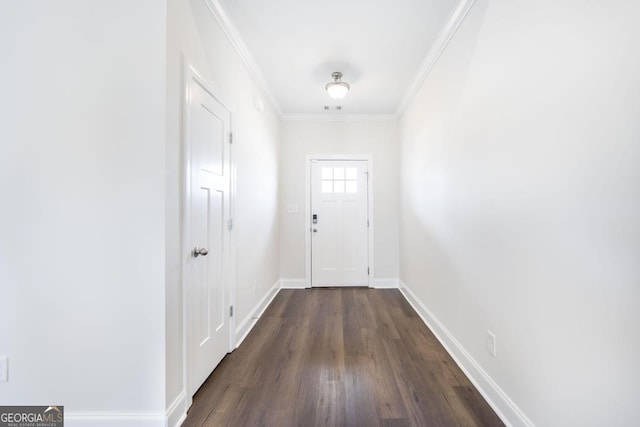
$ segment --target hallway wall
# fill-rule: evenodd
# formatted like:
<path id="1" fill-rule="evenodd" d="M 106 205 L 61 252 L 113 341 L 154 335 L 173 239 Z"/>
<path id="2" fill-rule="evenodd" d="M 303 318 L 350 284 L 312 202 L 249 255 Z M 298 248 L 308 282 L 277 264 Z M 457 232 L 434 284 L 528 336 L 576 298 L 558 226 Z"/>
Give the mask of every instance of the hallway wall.
<path id="1" fill-rule="evenodd" d="M 372 177 L 374 188 L 374 240 L 375 278 L 385 283 L 398 282 L 398 142 L 397 123 L 386 121 L 299 121 L 282 122 L 282 139 L 280 153 L 280 184 L 281 194 L 279 210 L 281 226 L 280 253 L 280 275 L 284 280 L 302 287 L 305 276 L 305 159 L 308 154 L 371 154 L 374 172 Z M 294 214 L 287 213 L 287 208 L 290 204 L 298 207 L 298 213 Z"/>
<path id="2" fill-rule="evenodd" d="M 166 3 L 154 0 L 127 1 L 125 14 L 121 2 L 56 1 L 1 2 L 0 13 L 0 196 L 0 354 L 9 356 L 8 382 L 0 383 L 0 405 L 64 405 L 67 426 L 112 425 L 116 414 L 122 422 L 134 422 L 124 414 L 136 414 L 136 426 L 164 421 L 164 235 Z"/>
<path id="3" fill-rule="evenodd" d="M 577 426 L 630 425 L 638 422 L 637 395 L 639 390 L 640 326 L 640 125 L 640 58 L 638 51 L 640 6 L 635 2 L 478 0 L 401 120 L 401 201 L 400 254 L 401 280 L 448 335 L 448 340 L 471 372 L 482 373 L 499 388 L 525 416 L 510 418 L 515 426 L 530 421 L 539 426 Z M 495 359 L 487 351 L 487 329 L 497 336 L 497 353 Z"/>
<path id="4" fill-rule="evenodd" d="M 234 228 L 232 232 L 236 243 L 236 304 L 234 313 L 238 327 L 246 320 L 249 324 L 253 308 L 278 282 L 279 277 L 278 170 L 278 158 L 280 122 L 273 108 L 265 98 L 232 44 L 203 0 L 169 0 L 168 16 L 167 143 L 166 183 L 167 187 L 167 255 L 166 344 L 167 366 L 166 406 L 170 407 L 183 398 L 182 321 L 182 252 L 181 248 L 182 200 L 182 151 L 181 132 L 184 60 L 191 63 L 213 87 L 214 91 L 231 110 L 234 141 L 232 148 L 235 182 Z M 263 112 L 257 107 L 261 101 L 264 107 Z"/>

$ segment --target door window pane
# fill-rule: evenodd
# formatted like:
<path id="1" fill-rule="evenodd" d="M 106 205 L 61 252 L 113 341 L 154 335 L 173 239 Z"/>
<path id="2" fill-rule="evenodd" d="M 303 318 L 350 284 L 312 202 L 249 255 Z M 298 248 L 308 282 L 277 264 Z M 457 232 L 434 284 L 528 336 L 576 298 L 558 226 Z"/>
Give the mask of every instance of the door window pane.
<path id="1" fill-rule="evenodd" d="M 321 170 L 321 176 L 322 180 L 332 180 L 333 178 L 333 168 L 327 167 L 322 167 Z"/>
<path id="2" fill-rule="evenodd" d="M 358 168 L 354 167 L 321 167 L 321 191 L 324 193 L 358 193 Z"/>

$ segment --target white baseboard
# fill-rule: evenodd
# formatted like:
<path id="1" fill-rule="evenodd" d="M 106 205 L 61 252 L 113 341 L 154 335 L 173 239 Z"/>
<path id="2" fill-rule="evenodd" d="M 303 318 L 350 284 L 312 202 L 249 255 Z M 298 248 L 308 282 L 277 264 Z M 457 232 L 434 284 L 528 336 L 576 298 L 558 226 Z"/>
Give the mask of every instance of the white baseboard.
<path id="1" fill-rule="evenodd" d="M 516 427 L 533 427 L 534 425 L 509 397 L 471 356 L 450 332 L 446 328 L 401 280 L 400 289 L 405 298 L 444 347 L 465 374 L 478 390 L 488 403 L 507 426 Z"/>
<path id="2" fill-rule="evenodd" d="M 165 427 L 166 418 L 164 413 L 139 413 L 135 414 L 103 412 L 92 412 L 88 413 L 72 412 L 65 412 L 64 417 L 64 422 L 66 427 Z"/>
<path id="3" fill-rule="evenodd" d="M 305 279 L 280 279 L 280 285 L 282 289 L 302 289 L 311 288 L 308 284 Z M 374 279 L 372 287 L 376 289 L 395 289 L 399 287 L 399 280 L 390 278 L 384 278 L 380 279 Z"/>
<path id="4" fill-rule="evenodd" d="M 385 278 L 381 279 L 375 279 L 373 283 L 373 288 L 378 289 L 395 289 L 399 288 L 399 279 L 392 279 L 388 278 L 384 279 Z"/>
<path id="5" fill-rule="evenodd" d="M 186 418 L 187 415 L 186 410 L 187 410 L 186 405 L 186 394 L 184 389 L 174 400 L 167 410 L 166 413 L 166 420 L 165 427 L 180 427 Z"/>
<path id="6" fill-rule="evenodd" d="M 283 289 L 305 289 L 310 287 L 307 283 L 305 279 L 280 279 L 280 287 Z"/>
<path id="7" fill-rule="evenodd" d="M 276 282 L 249 313 L 236 329 L 235 336 L 236 334 L 236 348 L 239 346 L 249 333 L 259 318 L 264 312 L 278 293 L 280 289 L 280 282 Z"/>
<path id="8" fill-rule="evenodd" d="M 65 412 L 64 419 L 66 427 L 179 427 L 184 421 L 186 417 L 186 396 L 183 390 L 174 400 L 165 413 L 125 413 L 103 412 L 89 412 L 85 413 L 75 412 Z"/>

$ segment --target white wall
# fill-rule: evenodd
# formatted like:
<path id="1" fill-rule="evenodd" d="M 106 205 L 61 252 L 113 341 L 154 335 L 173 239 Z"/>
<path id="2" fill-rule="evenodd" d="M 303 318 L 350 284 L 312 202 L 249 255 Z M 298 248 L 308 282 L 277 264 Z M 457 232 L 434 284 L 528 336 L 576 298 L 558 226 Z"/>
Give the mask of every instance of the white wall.
<path id="1" fill-rule="evenodd" d="M 373 167 L 375 236 L 374 234 L 375 279 L 398 279 L 398 138 L 396 122 L 370 120 L 372 121 L 288 121 L 282 122 L 282 138 L 280 154 L 280 186 L 281 190 L 280 207 L 281 234 L 280 247 L 280 274 L 283 279 L 302 281 L 305 277 L 305 156 L 312 154 L 371 154 Z M 298 205 L 299 214 L 287 214 L 287 205 Z"/>
<path id="2" fill-rule="evenodd" d="M 420 301 L 536 426 L 567 426 L 635 425 L 638 421 L 640 338 L 640 167 L 640 58 L 638 51 L 640 6 L 635 2 L 478 0 L 401 120 L 401 279 Z M 497 335 L 497 358 L 489 356 L 484 337 L 488 328 Z"/>
<path id="3" fill-rule="evenodd" d="M 165 70 L 166 4 L 153 0 L 136 0 L 122 3 L 61 0 L 2 2 L 0 14 L 0 190 L 0 354 L 9 356 L 9 382 L 0 384 L 0 404 L 42 405 L 52 403 L 64 405 L 69 425 L 90 425 L 77 418 L 80 413 L 92 412 L 105 421 L 113 414 L 137 413 L 140 420 L 160 419 L 164 411 L 164 262 Z"/>
<path id="4" fill-rule="evenodd" d="M 0 355 L 9 355 L 9 383 L 0 383 L 0 404 L 64 404 L 69 425 L 164 425 L 165 409 L 178 402 L 171 424 L 183 413 L 182 319 L 181 250 L 181 153 L 182 57 L 183 53 L 214 86 L 232 110 L 235 141 L 233 154 L 236 170 L 235 236 L 237 245 L 237 293 L 236 314 L 239 324 L 280 277 L 277 205 L 279 121 L 268 104 L 262 113 L 253 107 L 260 92 L 203 1 L 172 0 L 168 6 L 162 2 L 136 0 L 126 6 L 77 2 L 15 2 L 3 5 L 0 14 L 0 43 L 7 66 L 0 69 L 0 145 L 0 192 L 4 209 L 0 210 Z"/>
<path id="5" fill-rule="evenodd" d="M 262 95 L 244 64 L 203 0 L 169 0 L 168 25 L 167 177 L 167 339 L 166 343 L 167 365 L 167 407 L 183 392 L 182 364 L 182 308 L 181 257 L 181 206 L 182 160 L 181 125 L 183 82 L 183 58 L 195 66 L 211 84 L 218 95 L 231 109 L 234 134 L 232 157 L 236 171 L 236 194 L 233 232 L 237 247 L 236 284 L 237 296 L 235 314 L 238 326 L 249 316 L 256 305 L 279 279 L 278 178 L 279 119 Z M 255 106 L 256 97 L 262 99 L 265 107 L 261 113 Z"/>

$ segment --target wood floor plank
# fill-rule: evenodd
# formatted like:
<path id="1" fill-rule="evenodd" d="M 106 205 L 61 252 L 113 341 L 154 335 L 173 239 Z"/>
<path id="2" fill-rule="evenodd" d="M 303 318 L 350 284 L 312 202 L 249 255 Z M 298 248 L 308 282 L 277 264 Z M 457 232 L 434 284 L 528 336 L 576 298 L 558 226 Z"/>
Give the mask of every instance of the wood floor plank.
<path id="1" fill-rule="evenodd" d="M 377 414 L 374 389 L 375 385 L 371 375 L 369 374 L 367 361 L 360 357 L 353 357 L 346 355 L 346 370 L 343 382 L 345 393 L 345 411 L 346 425 L 353 426 L 363 425 L 364 426 L 374 426 L 378 425 L 379 421 Z"/>
<path id="2" fill-rule="evenodd" d="M 212 426 L 426 426 L 502 426 L 500 420 L 398 291 L 355 288 L 313 289 L 304 290 L 281 290 L 240 347 L 224 359 L 195 395 L 193 404 L 183 425 L 189 427 Z"/>
<path id="3" fill-rule="evenodd" d="M 367 358 L 364 362 L 367 367 L 367 374 L 373 379 L 374 385 L 374 396 L 378 418 L 383 419 L 406 418 L 407 415 L 402 397 L 392 369 L 392 362 L 388 359 L 384 343 L 384 338 L 378 335 L 376 330 L 364 329 L 363 333 L 365 336 L 365 345 L 368 350 Z"/>

